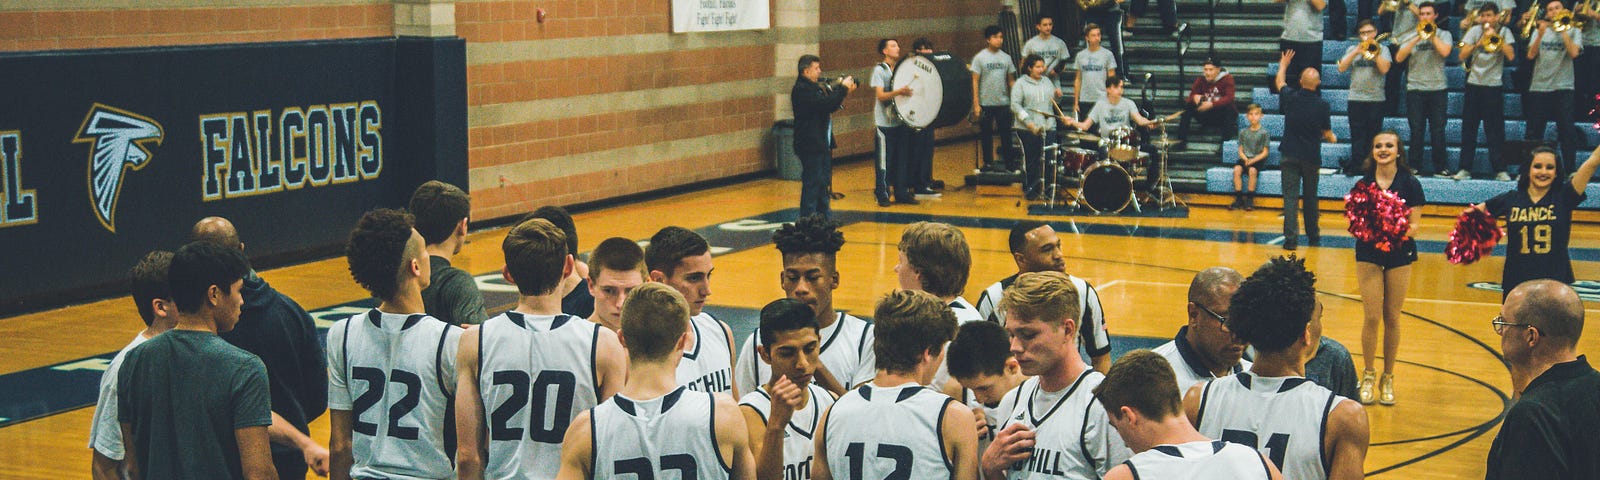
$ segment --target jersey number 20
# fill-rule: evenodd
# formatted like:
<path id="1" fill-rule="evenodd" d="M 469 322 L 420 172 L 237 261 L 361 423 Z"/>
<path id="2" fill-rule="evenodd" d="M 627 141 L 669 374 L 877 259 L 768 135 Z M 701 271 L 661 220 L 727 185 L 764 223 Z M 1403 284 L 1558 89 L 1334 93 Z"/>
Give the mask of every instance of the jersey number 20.
<path id="1" fill-rule="evenodd" d="M 508 370 L 493 372 L 492 379 L 494 385 L 509 385 L 513 395 L 492 412 L 490 422 L 492 440 L 520 440 L 523 435 L 523 428 L 510 425 L 511 419 L 526 406 L 534 409 L 529 416 L 528 437 L 535 441 L 548 444 L 560 444 L 571 421 L 577 379 L 571 372 L 555 370 L 540 371 L 538 377 L 530 380 L 529 372 Z M 556 390 L 553 402 L 550 396 L 551 386 Z"/>

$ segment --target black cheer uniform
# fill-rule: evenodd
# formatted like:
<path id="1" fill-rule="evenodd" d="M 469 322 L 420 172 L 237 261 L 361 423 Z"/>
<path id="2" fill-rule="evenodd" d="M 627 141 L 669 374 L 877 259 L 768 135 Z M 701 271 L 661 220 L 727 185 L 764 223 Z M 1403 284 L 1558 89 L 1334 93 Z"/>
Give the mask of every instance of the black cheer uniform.
<path id="1" fill-rule="evenodd" d="M 1357 241 L 1355 251 L 1356 261 L 1375 264 L 1386 270 L 1406 266 L 1416 261 L 1417 255 L 1415 240 L 1408 238 L 1387 252 L 1380 250 L 1370 243 Z M 1408 207 L 1414 210 L 1427 204 L 1421 182 L 1405 168 L 1399 168 L 1387 190 L 1403 199 Z M 1376 183 L 1375 175 L 1369 174 L 1361 180 Z"/>
<path id="2" fill-rule="evenodd" d="M 1576 191 L 1569 181 L 1555 186 L 1536 203 L 1525 190 L 1514 190 L 1501 194 L 1485 202 L 1485 206 L 1489 213 L 1497 217 L 1504 217 L 1507 237 L 1502 283 L 1503 293 L 1509 293 L 1516 285 L 1528 280 L 1547 278 L 1571 284 L 1574 280 L 1568 250 L 1572 212 L 1587 196 Z"/>

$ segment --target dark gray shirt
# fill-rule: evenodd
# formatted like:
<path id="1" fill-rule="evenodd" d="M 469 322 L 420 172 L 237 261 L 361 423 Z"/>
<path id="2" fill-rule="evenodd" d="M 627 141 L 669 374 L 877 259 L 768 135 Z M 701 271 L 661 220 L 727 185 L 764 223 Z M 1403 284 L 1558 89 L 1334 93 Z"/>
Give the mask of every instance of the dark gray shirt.
<path id="1" fill-rule="evenodd" d="M 1352 356 L 1342 344 L 1328 337 L 1322 336 L 1316 356 L 1305 365 L 1305 377 L 1341 396 L 1348 398 L 1358 398 L 1358 382 Z"/>
<path id="2" fill-rule="evenodd" d="M 145 479 L 240 479 L 243 475 L 235 429 L 271 425 L 270 396 L 265 366 L 257 357 L 228 343 L 213 333 L 188 330 L 171 330 L 148 341 L 129 352 L 119 373 L 119 422 L 132 425 L 133 435 L 125 441 L 135 447 L 134 454 Z"/>
<path id="3" fill-rule="evenodd" d="M 483 297 L 470 273 L 453 267 L 448 259 L 437 256 L 430 256 L 431 273 L 429 286 L 421 292 L 426 313 L 447 323 L 457 325 L 480 324 L 487 319 Z"/>
<path id="4" fill-rule="evenodd" d="M 1253 158 L 1269 148 L 1270 142 L 1270 135 L 1265 128 L 1257 130 L 1252 130 L 1248 127 L 1240 130 L 1237 137 L 1239 144 L 1239 148 L 1249 157 Z M 1243 163 L 1242 159 L 1237 162 Z"/>
<path id="5" fill-rule="evenodd" d="M 1284 134 L 1279 148 L 1285 160 L 1292 159 L 1300 161 L 1320 161 L 1320 143 L 1324 137 L 1323 132 L 1331 129 L 1331 110 L 1328 102 L 1321 97 L 1318 91 L 1287 86 L 1282 89 L 1280 103 L 1285 116 Z"/>

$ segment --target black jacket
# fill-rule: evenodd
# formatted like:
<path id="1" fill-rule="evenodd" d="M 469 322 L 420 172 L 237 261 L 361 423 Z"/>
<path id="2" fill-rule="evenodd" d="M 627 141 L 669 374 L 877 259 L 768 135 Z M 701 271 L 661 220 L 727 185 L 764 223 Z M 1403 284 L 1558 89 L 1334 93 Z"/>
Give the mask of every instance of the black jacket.
<path id="1" fill-rule="evenodd" d="M 328 388 L 325 355 L 313 318 L 297 303 L 272 288 L 264 279 L 252 272 L 244 281 L 242 292 L 244 302 L 238 323 L 232 331 L 220 333 L 222 339 L 259 357 L 266 366 L 271 396 L 271 409 L 303 433 L 309 433 L 308 424 L 322 415 L 327 409 Z M 275 455 L 299 455 L 297 448 L 272 444 Z"/>
<path id="2" fill-rule="evenodd" d="M 829 115 L 838 110 L 848 91 L 842 87 L 835 88 L 830 92 L 824 92 L 819 84 L 811 81 L 803 76 L 798 76 L 791 92 L 792 109 L 795 117 L 794 149 L 797 153 L 804 152 L 826 152 L 835 146 L 829 129 L 830 123 Z"/>

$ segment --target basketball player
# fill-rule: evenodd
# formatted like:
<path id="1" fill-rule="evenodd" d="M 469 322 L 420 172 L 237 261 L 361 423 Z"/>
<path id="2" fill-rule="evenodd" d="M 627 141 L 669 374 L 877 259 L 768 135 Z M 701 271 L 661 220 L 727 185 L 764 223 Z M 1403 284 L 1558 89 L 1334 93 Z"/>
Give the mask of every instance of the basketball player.
<path id="1" fill-rule="evenodd" d="M 590 274 L 590 265 L 578 257 L 578 233 L 574 219 L 566 209 L 560 206 L 546 205 L 538 208 L 520 220 L 523 221 L 535 218 L 547 220 L 565 234 L 568 253 L 574 256 L 572 274 L 563 279 L 561 290 L 563 294 L 560 311 L 582 318 L 591 316 L 594 300 L 590 294 L 588 278 Z"/>
<path id="2" fill-rule="evenodd" d="M 1006 416 L 993 442 L 983 455 L 983 477 L 1021 479 L 1101 478 L 1110 468 L 1132 456 L 1111 426 L 1104 408 L 1094 397 L 1092 390 L 1105 376 L 1088 368 L 1079 355 L 1076 343 L 1077 292 L 1069 278 L 1061 272 L 1023 273 L 1002 298 L 1001 307 L 1007 310 L 1009 320 L 1005 328 L 1011 338 L 1011 353 L 1015 355 L 1023 374 L 1031 376 L 1002 400 L 1001 407 Z"/>
<path id="3" fill-rule="evenodd" d="M 1009 351 L 1009 337 L 999 324 L 988 322 L 971 322 L 961 325 L 947 350 L 947 360 L 950 374 L 957 382 L 945 386 L 945 394 L 961 401 L 973 411 L 977 430 L 979 452 L 984 451 L 993 439 L 993 431 L 1006 416 L 999 410 L 1003 397 L 1026 379 L 1013 355 Z"/>
<path id="4" fill-rule="evenodd" d="M 1231 298 L 1244 278 L 1240 273 L 1228 267 L 1211 267 L 1196 274 L 1189 287 L 1187 295 L 1187 324 L 1179 330 L 1173 340 L 1155 348 L 1154 352 L 1167 360 L 1174 375 L 1175 387 L 1182 391 L 1197 383 L 1243 372 L 1251 366 L 1251 362 L 1242 358 L 1246 346 L 1227 328 L 1226 321 L 1230 310 Z"/>
<path id="5" fill-rule="evenodd" d="M 875 357 L 872 350 L 874 330 L 871 323 L 833 308 L 833 291 L 839 287 L 840 277 L 837 268 L 837 253 L 844 243 L 843 234 L 838 231 L 839 224 L 821 215 L 809 215 L 794 223 L 782 225 L 771 237 L 782 257 L 783 270 L 780 274 L 780 286 L 788 297 L 806 304 L 813 310 L 822 341 L 814 381 L 837 396 L 853 387 L 869 381 L 876 374 Z M 770 367 L 757 352 L 766 334 L 758 329 L 743 343 L 735 370 L 736 385 L 742 386 L 741 393 L 747 395 L 771 376 Z"/>
<path id="6" fill-rule="evenodd" d="M 377 209 L 364 214 L 350 235 L 345 254 L 354 280 L 381 301 L 379 307 L 337 322 L 328 330 L 327 349 L 330 419 L 331 480 L 358 478 L 451 478 L 455 475 L 449 455 L 448 410 L 455 385 L 455 360 L 462 329 L 425 314 L 420 292 L 429 284 L 430 270 L 424 239 L 413 227 L 410 215 L 397 210 Z"/>
<path id="7" fill-rule="evenodd" d="M 92 451 L 92 477 L 96 480 L 120 480 L 125 478 L 123 437 L 118 421 L 117 381 L 120 368 L 128 352 L 151 338 L 173 328 L 176 321 L 176 314 L 167 280 L 167 272 L 172 256 L 172 252 L 152 251 L 147 254 L 130 270 L 131 296 L 136 305 L 136 310 L 147 327 L 134 337 L 132 341 L 114 356 L 100 379 L 99 394 L 91 427 L 89 447 Z"/>
<path id="8" fill-rule="evenodd" d="M 678 377 L 680 382 L 691 390 L 717 393 L 726 392 L 731 395 L 736 391 L 732 377 L 733 343 L 731 330 L 728 325 L 703 311 L 707 297 L 711 295 L 710 278 L 714 268 L 709 245 L 705 239 L 695 232 L 677 226 L 668 226 L 654 234 L 645 250 L 645 258 L 651 282 L 665 283 L 677 290 L 688 303 L 691 317 L 690 342 L 682 356 Z"/>
<path id="9" fill-rule="evenodd" d="M 464 332 L 457 360 L 457 469 L 461 479 L 553 479 L 558 472 L 561 443 L 567 426 L 578 413 L 615 394 L 623 384 L 626 366 L 623 349 L 614 332 L 560 311 L 563 297 L 559 287 L 571 273 L 573 263 L 563 232 L 545 219 L 531 219 L 514 226 L 501 244 L 505 259 L 504 279 L 518 287 L 520 297 L 516 308 L 488 320 L 479 328 Z"/>
<path id="10" fill-rule="evenodd" d="M 1032 219 L 1015 223 L 1010 231 L 1008 246 L 1019 272 L 988 286 L 980 296 L 976 306 L 979 314 L 988 321 L 1005 326 L 1005 312 L 997 306 L 1005 289 L 1010 287 L 1021 273 L 1048 271 L 1066 272 L 1065 260 L 1061 251 L 1062 242 L 1052 226 Z M 1085 346 L 1094 369 L 1103 373 L 1110 367 L 1110 350 L 1109 337 L 1106 331 L 1104 313 L 1097 291 L 1086 280 L 1067 274 L 1079 294 L 1077 324 L 1080 330 L 1080 342 Z"/>
<path id="11" fill-rule="evenodd" d="M 1368 418 L 1358 402 L 1335 394 L 1303 377 L 1304 365 L 1313 356 L 1321 337 L 1321 304 L 1315 298 L 1314 275 L 1304 268 L 1304 260 L 1277 256 L 1242 282 L 1233 298 L 1227 324 L 1232 332 L 1255 349 L 1257 356 L 1249 371 L 1190 387 L 1183 401 L 1188 420 L 1205 436 L 1252 447 L 1266 455 L 1288 479 L 1360 479 L 1369 439 Z"/>
<path id="12" fill-rule="evenodd" d="M 594 313 L 587 319 L 592 322 L 601 325 L 614 332 L 620 331 L 622 306 L 628 294 L 635 288 L 647 280 L 643 250 L 632 240 L 620 237 L 612 237 L 601 242 L 590 254 L 588 287 L 594 299 Z"/>
<path id="13" fill-rule="evenodd" d="M 470 198 L 466 192 L 453 185 L 435 179 L 421 184 L 412 194 L 407 209 L 416 219 L 416 227 L 427 243 L 431 276 L 428 286 L 423 292 L 423 300 L 429 314 L 443 321 L 456 325 L 481 324 L 487 317 L 482 293 L 478 288 L 471 274 L 450 264 L 453 256 L 459 253 L 466 240 L 470 210 Z"/>
<path id="14" fill-rule="evenodd" d="M 960 295 L 967 281 L 971 262 L 970 251 L 963 234 L 960 230 L 948 224 L 933 222 L 918 222 L 906 227 L 898 244 L 899 256 L 895 270 L 900 289 L 924 291 L 937 297 L 953 312 L 958 324 L 983 320 L 974 306 Z M 942 391 L 951 380 L 942 359 L 930 385 Z"/>
<path id="15" fill-rule="evenodd" d="M 1178 388 L 1165 380 L 1174 374 L 1167 361 L 1160 355 L 1148 350 L 1134 350 L 1120 358 L 1103 381 L 1094 390 L 1096 397 L 1105 405 L 1111 421 L 1122 439 L 1137 453 L 1124 463 L 1114 468 L 1104 477 L 1109 480 L 1135 480 L 1141 478 L 1209 480 L 1214 479 L 1282 479 L 1282 475 L 1261 454 L 1246 446 L 1208 438 L 1198 433 L 1181 413 L 1181 401 Z"/>
<path id="16" fill-rule="evenodd" d="M 563 441 L 559 480 L 608 479 L 626 475 L 641 479 L 655 478 L 673 470 L 677 479 L 755 479 L 745 423 L 734 400 L 728 395 L 692 391 L 679 380 L 680 358 L 693 340 L 688 302 L 672 287 L 652 282 L 637 287 L 624 304 L 620 337 L 628 355 L 627 382 L 621 391 L 603 403 L 575 417 Z"/>
<path id="17" fill-rule="evenodd" d="M 811 381 L 820 364 L 819 353 L 820 338 L 813 309 L 798 300 L 785 298 L 768 303 L 760 312 L 762 343 L 758 351 L 772 372 L 769 380 L 741 399 L 740 405 L 748 432 L 758 479 L 810 479 L 814 445 L 812 440 L 823 412 L 833 404 L 836 398 L 832 393 Z"/>
<path id="18" fill-rule="evenodd" d="M 879 368 L 873 381 L 842 396 L 824 415 L 820 433 L 814 440 L 815 458 L 813 479 L 830 480 L 835 477 L 852 480 L 896 478 L 976 480 L 977 441 L 972 412 L 948 396 L 926 387 L 942 363 L 944 348 L 956 331 L 955 317 L 939 299 L 924 291 L 900 290 L 885 295 L 877 304 L 874 317 L 880 334 L 874 344 Z"/>

